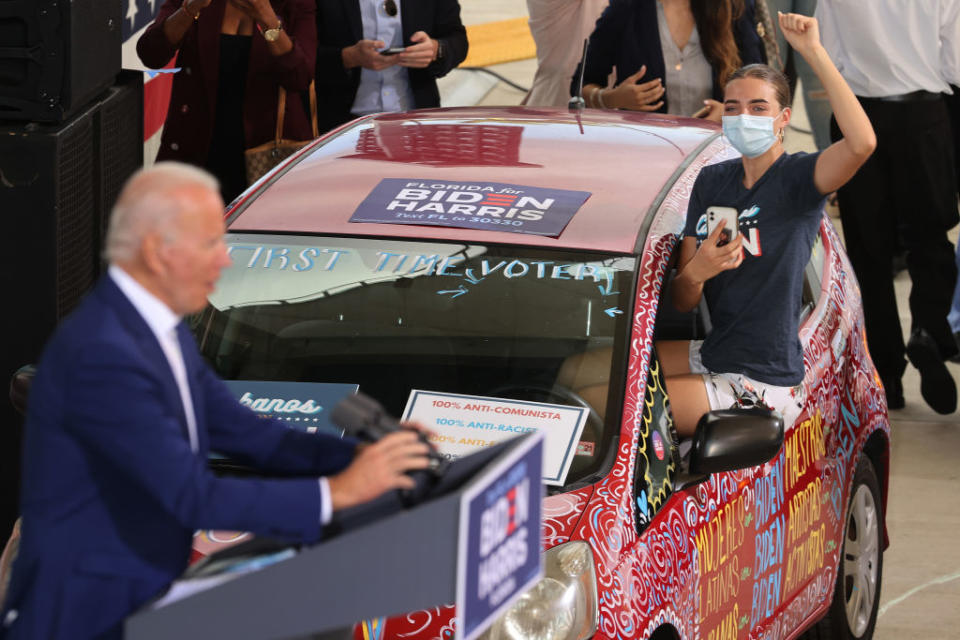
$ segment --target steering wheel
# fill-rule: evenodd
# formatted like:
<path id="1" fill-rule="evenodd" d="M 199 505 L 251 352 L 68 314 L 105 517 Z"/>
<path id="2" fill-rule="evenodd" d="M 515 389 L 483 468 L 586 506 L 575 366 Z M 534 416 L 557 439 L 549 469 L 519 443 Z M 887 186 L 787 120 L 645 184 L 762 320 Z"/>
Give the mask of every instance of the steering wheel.
<path id="1" fill-rule="evenodd" d="M 490 390 L 489 395 L 506 399 L 512 399 L 521 398 L 544 402 L 544 396 L 561 401 L 552 403 L 582 407 L 588 409 L 588 414 L 584 430 L 590 426 L 598 435 L 603 432 L 604 421 L 593 407 L 579 395 L 571 389 L 559 385 L 550 386 L 526 383 L 509 383 Z"/>

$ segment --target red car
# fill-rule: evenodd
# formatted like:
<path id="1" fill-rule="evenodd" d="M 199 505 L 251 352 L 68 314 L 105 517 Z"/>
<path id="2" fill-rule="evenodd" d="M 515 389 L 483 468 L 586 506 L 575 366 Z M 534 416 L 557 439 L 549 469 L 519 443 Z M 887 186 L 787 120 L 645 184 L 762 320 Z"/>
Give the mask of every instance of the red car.
<path id="1" fill-rule="evenodd" d="M 794 638 L 816 624 L 832 638 L 870 638 L 880 592 L 889 460 L 889 424 L 883 391 L 866 347 L 859 290 L 839 239 L 826 215 L 806 270 L 800 331 L 806 372 L 804 408 L 771 449 L 765 432 L 739 439 L 703 429 L 690 446 L 677 441 L 655 347 L 657 339 L 700 339 L 710 330 L 707 308 L 680 315 L 665 296 L 693 182 L 702 166 L 735 156 L 714 126 L 696 120 L 651 114 L 511 108 L 430 110 L 363 118 L 323 137 L 255 185 L 227 212 L 233 262 L 195 327 L 204 353 L 226 380 L 308 383 L 360 390 L 378 399 L 393 414 L 429 421 L 440 450 L 453 458 L 527 429 L 546 431 L 543 539 L 545 577 L 504 612 L 482 636 L 493 639 L 672 638 L 712 640 Z M 357 623 L 354 638 L 449 639 L 455 634 L 453 605 Z M 195 548 L 205 554 L 217 547 L 203 533 Z M 294 426 L 316 428 L 309 418 L 296 414 Z M 535 422 L 556 415 L 554 427 Z"/>

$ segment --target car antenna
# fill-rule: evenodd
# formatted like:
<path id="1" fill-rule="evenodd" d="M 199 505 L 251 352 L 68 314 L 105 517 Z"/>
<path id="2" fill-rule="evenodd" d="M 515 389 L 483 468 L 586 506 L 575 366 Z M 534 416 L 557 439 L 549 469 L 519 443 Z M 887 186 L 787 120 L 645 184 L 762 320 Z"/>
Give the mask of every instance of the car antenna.
<path id="1" fill-rule="evenodd" d="M 577 86 L 578 86 L 576 95 L 572 96 L 568 103 L 568 109 L 573 110 L 580 111 L 584 109 L 586 105 L 582 96 L 583 90 L 583 84 L 585 72 L 585 63 L 588 45 L 588 39 L 585 38 L 583 44 L 583 50 L 581 59 L 579 65 Z"/>

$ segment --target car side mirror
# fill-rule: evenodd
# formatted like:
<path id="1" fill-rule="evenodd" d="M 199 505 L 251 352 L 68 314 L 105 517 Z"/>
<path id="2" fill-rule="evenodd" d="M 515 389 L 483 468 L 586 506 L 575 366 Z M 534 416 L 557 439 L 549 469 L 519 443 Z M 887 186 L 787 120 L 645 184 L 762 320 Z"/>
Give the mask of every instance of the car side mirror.
<path id="1" fill-rule="evenodd" d="M 764 464 L 777 455 L 782 446 L 784 438 L 784 426 L 782 417 L 778 412 L 757 408 L 719 410 L 708 412 L 699 421 L 693 437 L 689 463 L 690 474 L 707 474 L 747 468 Z"/>
<path id="2" fill-rule="evenodd" d="M 26 365 L 15 371 L 11 378 L 9 393 L 10 400 L 17 412 L 24 416 L 26 415 L 29 392 L 33 380 L 36 374 L 36 367 L 33 365 Z"/>

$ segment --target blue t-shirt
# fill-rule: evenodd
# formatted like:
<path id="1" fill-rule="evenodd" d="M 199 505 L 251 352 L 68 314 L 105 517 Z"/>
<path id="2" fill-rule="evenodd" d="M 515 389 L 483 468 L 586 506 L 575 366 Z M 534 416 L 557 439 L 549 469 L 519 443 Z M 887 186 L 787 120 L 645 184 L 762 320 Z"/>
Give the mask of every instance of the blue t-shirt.
<path id="1" fill-rule="evenodd" d="M 814 185 L 814 168 L 819 154 L 783 153 L 750 190 L 743 185 L 744 171 L 740 158 L 703 168 L 694 185 L 689 203 L 684 236 L 697 238 L 698 248 L 707 235 L 706 209 L 711 206 L 734 207 L 739 213 L 739 232 L 742 237 L 744 258 L 738 268 L 722 272 L 704 283 L 704 293 L 710 312 L 712 328 L 701 349 L 702 362 L 708 370 L 718 373 L 739 373 L 764 383 L 779 386 L 792 386 L 800 383 L 804 376 L 802 349 L 798 334 L 804 268 L 810 257 L 821 219 L 824 197 Z"/>

